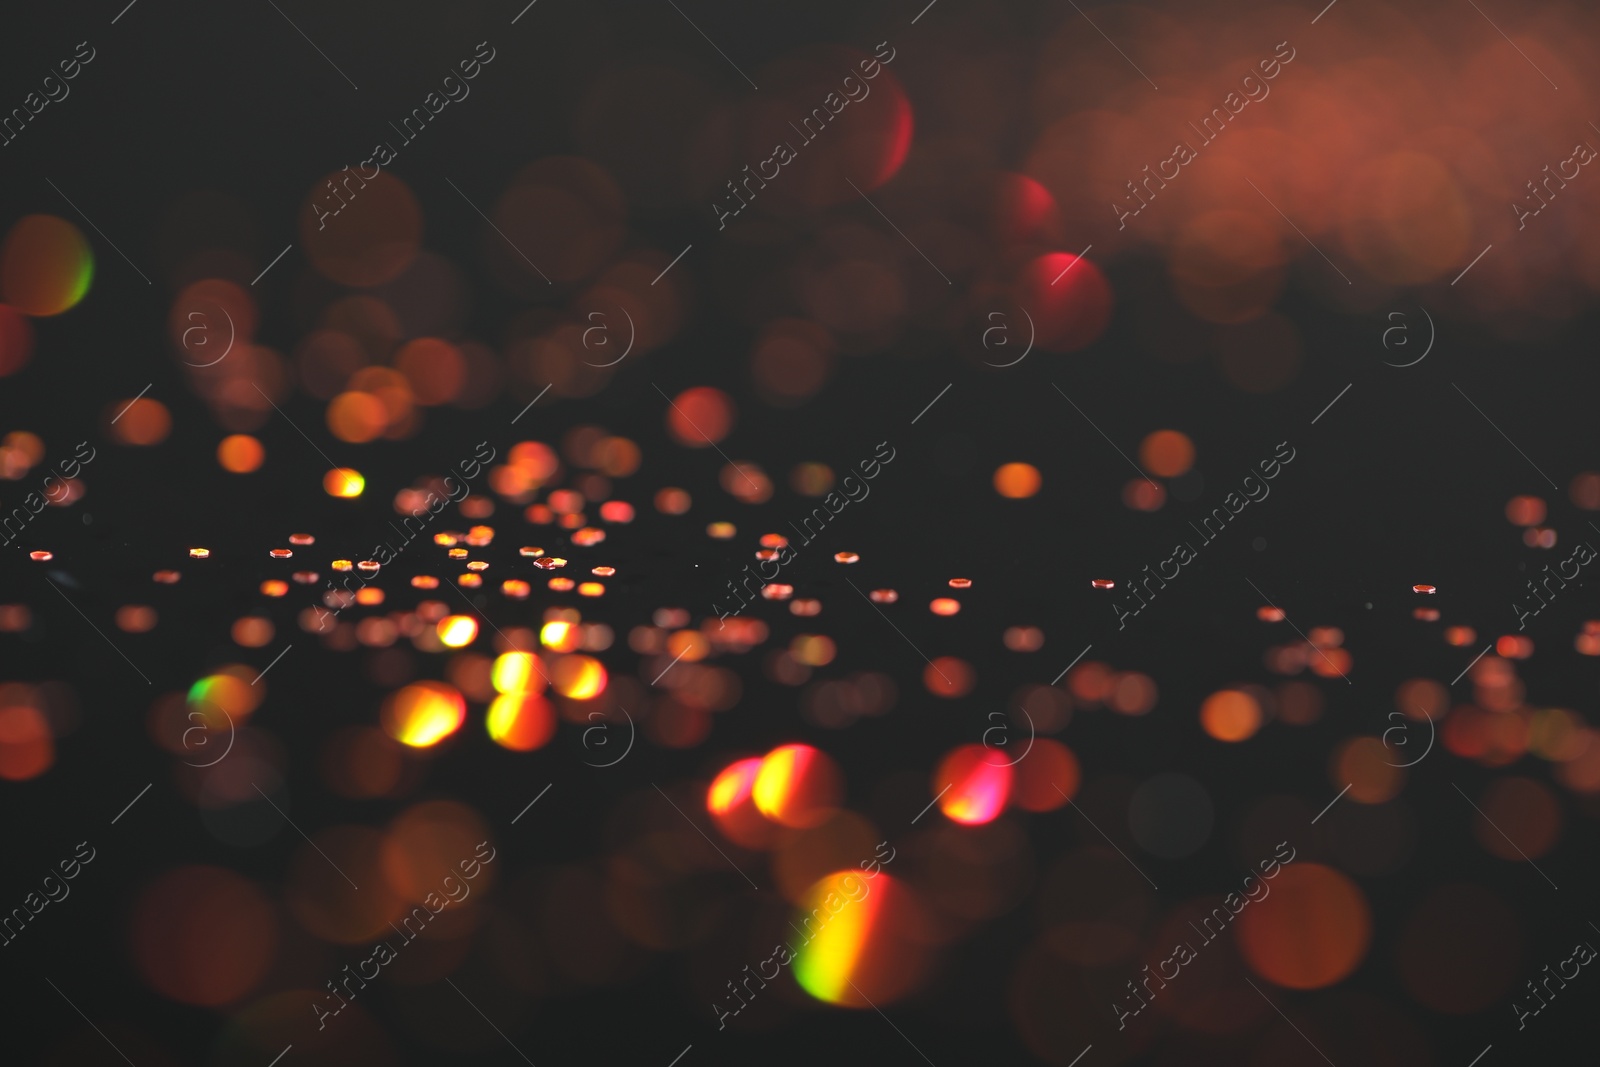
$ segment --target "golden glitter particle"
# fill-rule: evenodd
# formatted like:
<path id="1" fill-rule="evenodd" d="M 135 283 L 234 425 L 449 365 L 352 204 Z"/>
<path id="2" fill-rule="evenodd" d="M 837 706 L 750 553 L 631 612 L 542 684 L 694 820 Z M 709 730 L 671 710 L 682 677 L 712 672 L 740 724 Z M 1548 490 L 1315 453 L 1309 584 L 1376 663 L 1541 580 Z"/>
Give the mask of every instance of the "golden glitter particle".
<path id="1" fill-rule="evenodd" d="M 612 500 L 602 504 L 600 508 L 600 516 L 606 523 L 623 524 L 630 523 L 635 516 L 635 510 L 632 505 L 624 501 Z"/>
<path id="2" fill-rule="evenodd" d="M 275 559 L 288 559 L 292 557 L 293 553 L 291 549 L 284 549 L 281 548 L 269 550 L 269 555 Z"/>
<path id="3" fill-rule="evenodd" d="M 853 564 L 859 562 L 860 557 L 857 553 L 850 551 L 840 551 L 835 554 L 834 558 L 836 562 L 843 564 Z"/>
<path id="4" fill-rule="evenodd" d="M 1272 606 L 1262 606 L 1257 609 L 1256 615 L 1259 620 L 1268 623 L 1275 623 L 1283 621 L 1286 617 L 1284 612 L 1279 608 Z"/>
<path id="5" fill-rule="evenodd" d="M 603 577 L 608 577 L 616 575 L 616 568 L 608 566 L 599 566 L 592 568 L 591 573 L 596 576 Z"/>
<path id="6" fill-rule="evenodd" d="M 457 544 L 458 538 L 455 534 L 447 532 L 442 532 L 434 535 L 434 542 L 439 545 L 447 547 L 453 546 Z"/>
<path id="7" fill-rule="evenodd" d="M 762 587 L 761 593 L 765 599 L 774 600 L 786 600 L 793 596 L 794 586 L 782 583 L 768 583 Z"/>
<path id="8" fill-rule="evenodd" d="M 769 533 L 761 536 L 760 543 L 762 547 L 770 549 L 781 549 L 788 546 L 788 540 L 784 535 L 773 533 Z"/>
<path id="9" fill-rule="evenodd" d="M 546 556 L 535 560 L 534 565 L 542 569 L 549 570 L 557 569 L 565 567 L 568 561 L 560 557 Z"/>
<path id="10" fill-rule="evenodd" d="M 929 605 L 930 609 L 934 614 L 942 616 L 953 616 L 961 610 L 960 602 L 952 598 L 935 598 Z"/>
<path id="11" fill-rule="evenodd" d="M 347 572 L 353 569 L 353 562 L 343 559 L 335 559 L 330 565 L 335 572 Z"/>
<path id="12" fill-rule="evenodd" d="M 1437 590 L 1436 586 L 1425 584 L 1417 584 L 1413 586 L 1413 592 L 1421 594 L 1436 594 Z"/>
<path id="13" fill-rule="evenodd" d="M 287 594 L 289 587 L 287 583 L 281 580 L 274 579 L 261 582 L 260 591 L 263 595 L 270 597 L 281 597 Z"/>
<path id="14" fill-rule="evenodd" d="M 154 573 L 152 577 L 155 582 L 163 584 L 176 584 L 181 578 L 181 573 L 175 570 L 162 570 Z"/>
<path id="15" fill-rule="evenodd" d="M 948 580 L 948 584 L 951 588 L 960 589 L 966 589 L 971 587 L 972 583 L 971 579 L 961 578 L 953 578 Z"/>
<path id="16" fill-rule="evenodd" d="M 316 583 L 319 578 L 319 574 L 314 571 L 297 571 L 290 577 L 298 584 L 306 585 Z"/>
<path id="17" fill-rule="evenodd" d="M 467 548 L 456 547 L 449 549 L 448 555 L 450 559 L 464 559 L 470 554 Z"/>
<path id="18" fill-rule="evenodd" d="M 736 527 L 732 522 L 718 521 L 709 524 L 706 529 L 707 535 L 714 539 L 726 540 L 734 537 L 737 531 Z"/>
<path id="19" fill-rule="evenodd" d="M 465 539 L 470 546 L 483 547 L 488 545 L 493 541 L 494 531 L 492 527 L 480 525 L 469 529 Z"/>
<path id="20" fill-rule="evenodd" d="M 383 589 L 369 585 L 357 591 L 356 596 L 356 602 L 361 605 L 372 606 L 382 604 L 385 599 L 385 593 Z"/>
<path id="21" fill-rule="evenodd" d="M 356 564 L 356 569 L 362 574 L 368 576 L 376 575 L 380 569 L 380 564 L 372 560 L 365 560 Z"/>
<path id="22" fill-rule="evenodd" d="M 469 571 L 478 572 L 486 570 L 489 566 L 488 562 L 480 561 L 472 561 L 466 565 Z"/>
<path id="23" fill-rule="evenodd" d="M 606 539 L 606 534 L 604 530 L 594 527 L 584 527 L 573 532 L 571 539 L 574 544 L 583 547 L 591 547 L 600 543 Z"/>
<path id="24" fill-rule="evenodd" d="M 1098 590 L 1107 590 L 1114 589 L 1116 584 L 1114 580 L 1108 579 L 1093 579 L 1091 582 L 1091 587 Z"/>
<path id="25" fill-rule="evenodd" d="M 532 546 L 525 546 L 519 549 L 519 554 L 524 557 L 531 558 L 536 558 L 541 557 L 545 554 L 545 550 L 540 547 Z"/>
<path id="26" fill-rule="evenodd" d="M 603 595 L 605 591 L 605 587 L 603 583 L 595 582 L 582 582 L 577 587 L 577 591 L 581 596 L 590 597 L 598 597 Z"/>
<path id="27" fill-rule="evenodd" d="M 822 609 L 821 600 L 802 598 L 794 600 L 790 603 L 790 610 L 793 615 L 804 617 L 814 616 L 820 613 Z"/>
<path id="28" fill-rule="evenodd" d="M 567 592 L 572 590 L 576 584 L 572 579 L 558 576 L 550 579 L 546 586 L 553 591 L 560 592 Z"/>
<path id="29" fill-rule="evenodd" d="M 483 580 L 480 575 L 470 572 L 460 574 L 456 583 L 466 588 L 478 588 L 482 586 Z"/>
<path id="30" fill-rule="evenodd" d="M 755 554 L 755 558 L 760 561 L 776 561 L 779 557 L 779 552 L 773 549 L 758 549 Z"/>
<path id="31" fill-rule="evenodd" d="M 53 560 L 53 553 L 48 551 L 37 550 L 30 552 L 30 558 L 35 561 L 42 562 Z M 195 550 L 191 550 L 191 555 Z"/>
<path id="32" fill-rule="evenodd" d="M 439 585 L 439 580 L 435 577 L 424 575 L 417 575 L 412 578 L 410 583 L 414 588 L 423 589 L 436 589 Z"/>
<path id="33" fill-rule="evenodd" d="M 887 589 L 877 589 L 870 592 L 869 597 L 872 602 L 882 604 L 892 604 L 898 601 L 899 598 L 897 590 Z"/>
<path id="34" fill-rule="evenodd" d="M 1414 618 L 1422 621 L 1433 622 L 1438 621 L 1440 617 L 1440 613 L 1437 609 L 1423 608 L 1415 608 L 1413 614 Z"/>
<path id="35" fill-rule="evenodd" d="M 297 533 L 289 535 L 288 539 L 291 544 L 299 546 L 308 546 L 315 543 L 315 539 L 313 535 L 301 533 Z"/>
<path id="36" fill-rule="evenodd" d="M 528 582 L 518 579 L 508 579 L 502 583 L 501 590 L 503 595 L 513 599 L 522 600 L 527 599 L 531 592 L 531 587 Z"/>
<path id="37" fill-rule="evenodd" d="M 210 554 L 210 550 L 205 548 L 190 548 L 189 552 L 190 558 L 202 559 L 209 558 Z M 39 555 L 35 553 L 35 559 Z M 49 558 L 47 553 L 45 558 Z"/>

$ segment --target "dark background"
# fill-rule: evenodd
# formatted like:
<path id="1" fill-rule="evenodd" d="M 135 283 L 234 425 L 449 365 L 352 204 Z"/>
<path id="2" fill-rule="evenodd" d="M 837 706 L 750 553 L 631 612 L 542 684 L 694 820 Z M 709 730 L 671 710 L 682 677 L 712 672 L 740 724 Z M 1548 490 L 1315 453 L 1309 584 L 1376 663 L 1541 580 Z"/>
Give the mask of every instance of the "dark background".
<path id="1" fill-rule="evenodd" d="M 217 863 L 271 884 L 301 840 L 287 828 L 258 848 L 228 848 L 206 832 L 144 728 L 151 699 L 240 654 L 226 632 L 270 574 L 261 539 L 314 528 L 322 545 L 354 554 L 382 536 L 394 490 L 489 441 L 500 448 L 590 422 L 637 439 L 646 459 L 630 483 L 641 516 L 606 545 L 623 578 L 587 612 L 620 634 L 607 663 L 633 663 L 621 635 L 661 604 L 703 613 L 744 561 L 744 532 L 785 528 L 813 507 L 782 484 L 791 464 L 815 458 L 842 470 L 886 440 L 898 451 L 864 504 L 850 507 L 784 578 L 827 603 L 820 621 L 765 610 L 775 647 L 822 624 L 841 646 L 831 672 L 882 669 L 900 683 L 896 711 L 835 734 L 804 723 L 794 690 L 763 679 L 755 654 L 726 661 L 745 678 L 744 715 L 723 716 L 699 752 L 646 746 L 610 772 L 583 768 L 568 737 L 531 756 L 500 751 L 478 738 L 435 763 L 425 793 L 459 796 L 490 818 L 508 875 L 594 855 L 614 803 L 787 739 L 824 744 L 846 769 L 851 803 L 891 831 L 912 814 L 903 797 L 951 745 L 975 740 L 1018 684 L 1050 682 L 1080 651 L 1158 680 L 1158 711 L 1144 718 L 1078 716 L 1068 731 L 1088 780 L 1180 769 L 1204 781 L 1218 809 L 1212 844 L 1187 861 L 1138 860 L 1172 894 L 1218 891 L 1240 864 L 1227 829 L 1255 797 L 1293 793 L 1314 813 L 1338 790 L 1326 784 L 1328 753 L 1351 732 L 1382 732 L 1398 682 L 1419 675 L 1448 680 L 1516 621 L 1511 605 L 1530 574 L 1594 530 L 1460 394 L 1457 384 L 1559 485 L 1599 463 L 1590 313 L 1510 345 L 1441 310 L 1454 295 L 1426 290 L 1362 310 L 1333 310 L 1311 295 L 1327 264 L 1303 258 L 1278 309 L 1301 329 L 1305 360 L 1291 385 L 1265 396 L 1240 395 L 1214 369 L 1215 327 L 1189 317 L 1169 295 L 1159 263 L 1132 259 L 1107 265 L 1119 308 L 1109 333 L 1086 353 L 1036 356 L 1002 373 L 960 354 L 942 323 L 915 324 L 890 352 L 848 360 L 812 403 L 791 412 L 759 407 L 744 368 L 751 333 L 727 308 L 736 255 L 697 212 L 664 207 L 629 217 L 638 236 L 670 252 L 691 241 L 697 303 L 683 333 L 586 401 L 544 401 L 511 428 L 526 399 L 505 396 L 482 412 L 438 411 L 414 439 L 357 447 L 332 441 L 308 397 L 283 406 L 336 459 L 362 468 L 369 492 L 356 507 L 328 499 L 304 473 L 327 466 L 296 431 L 275 417 L 260 433 L 274 461 L 249 481 L 222 476 L 212 455 L 219 433 L 170 354 L 164 327 L 172 293 L 160 238 L 170 205 L 194 189 L 221 189 L 254 209 L 258 263 L 295 240 L 298 205 L 322 174 L 365 157 L 371 141 L 485 38 L 499 51 L 466 102 L 402 152 L 394 168 L 424 203 L 427 248 L 475 262 L 484 227 L 444 178 L 488 196 L 531 158 L 577 150 L 573 116 L 595 84 L 644 59 L 697 68 L 733 99 L 746 86 L 668 4 L 541 1 L 509 28 L 517 4 L 284 6 L 361 89 L 355 92 L 264 0 L 228 6 L 142 0 L 111 27 L 117 4 L 52 6 L 15 15 L 0 50 L 0 105 L 12 106 L 83 39 L 99 54 L 17 141 L 2 149 L 5 224 L 34 211 L 81 221 L 44 179 L 55 181 L 153 281 L 150 286 L 94 231 L 95 281 L 82 309 L 36 325 L 34 362 L 0 384 L 0 427 L 41 433 L 56 463 L 85 437 L 98 447 L 85 500 L 47 511 L 0 560 L 4 600 L 33 606 L 33 629 L 0 637 L 4 678 L 71 681 L 80 718 L 45 777 L 0 786 L 5 854 L 0 903 L 9 908 L 82 839 L 100 851 L 72 892 L 1 952 L 12 1062 L 120 1062 L 44 980 L 50 978 L 139 1064 L 212 1062 L 226 1015 L 174 1005 L 145 988 L 127 963 L 128 906 L 144 881 L 177 863 Z M 1487 1042 L 1511 1044 L 1505 1007 L 1453 1021 L 1407 1000 L 1387 956 L 1401 916 L 1424 886 L 1460 877 L 1493 887 L 1517 907 L 1529 938 L 1524 974 L 1560 957 L 1594 909 L 1593 807 L 1562 790 L 1567 832 L 1540 865 L 1560 887 L 1482 853 L 1456 785 L 1476 797 L 1489 773 L 1440 750 L 1414 771 L 1404 794 L 1419 825 L 1413 857 L 1398 874 L 1360 881 L 1375 911 L 1373 950 L 1348 984 L 1380 996 L 1426 1029 L 1438 1064 L 1466 1064 Z M 671 954 L 655 954 L 626 985 L 552 995 L 531 1018 L 499 1021 L 535 1062 L 666 1062 L 692 1041 L 685 1062 L 919 1061 L 876 1013 L 804 1008 L 768 1032 L 718 1034 Z M 912 98 L 940 72 L 919 67 L 917 36 L 980 26 L 986 44 L 1012 48 L 1061 14 L 1027 2 L 971 11 L 945 0 L 911 29 L 906 4 L 744 5 L 703 0 L 692 15 L 748 71 L 806 41 L 895 41 Z M 1027 904 L 945 952 L 935 982 L 888 1014 L 935 1063 L 1032 1062 L 1004 1012 L 1009 965 L 1032 923 Z M 1256 623 L 1251 580 L 1300 627 L 1339 625 L 1357 658 L 1351 685 L 1325 679 L 1323 721 L 1233 747 L 1213 744 L 1186 710 L 1224 684 L 1264 680 L 1261 651 L 1287 635 Z M 290 752 L 309 752 L 334 725 L 370 721 L 382 694 L 336 655 L 294 629 L 294 595 L 267 608 L 294 649 L 272 674 L 271 727 Z M 1125 579 L 1153 564 L 1282 440 L 1296 461 L 1124 631 L 1090 577 Z M 661 395 L 706 382 L 733 393 L 743 410 L 727 452 L 763 463 L 780 489 L 758 509 L 719 497 L 716 455 L 678 450 L 663 432 Z M 1539 656 L 1521 666 L 1530 703 L 1592 709 L 1600 664 L 1570 652 L 1570 636 L 1596 608 L 1586 581 L 1529 625 Z M 1200 450 L 1198 492 L 1151 515 L 1118 504 L 1130 467 L 1050 385 L 1056 383 L 1126 452 L 1152 427 L 1181 426 Z M 395 1013 L 464 1008 L 448 989 L 396 1002 L 380 987 L 363 1002 L 397 1038 L 402 1062 L 520 1063 L 504 1045 L 454 1053 L 409 1045 Z M 310 759 L 292 761 L 286 792 L 300 826 L 383 820 L 389 806 L 328 795 Z M 104 412 L 145 386 L 174 412 L 174 433 L 154 449 L 117 448 L 103 436 Z M 297 246 L 263 281 L 261 341 L 286 351 L 303 328 L 290 299 L 307 266 Z M 163 623 L 147 635 L 112 634 L 154 684 L 148 686 L 43 581 L 48 573 L 101 628 L 130 596 L 158 606 Z M 1407 370 L 1384 366 L 1386 313 L 1434 309 L 1438 341 L 1428 360 Z M 1518 1062 L 1544 1061 L 1585 1033 L 1586 1008 L 1560 1003 L 1516 1042 Z M 1552 554 L 1526 549 L 1502 509 L 1518 493 L 1547 496 L 1561 542 Z M 919 651 L 967 657 L 983 682 L 957 702 L 926 697 Z M 1095 832 L 1061 811 L 1025 820 L 1038 863 Z M 1041 467 L 1047 491 L 1028 501 L 1001 501 L 988 486 L 994 466 L 1019 458 Z M 842 581 L 895 586 L 911 610 L 894 615 L 908 643 Z M 515 305 L 480 285 L 471 324 L 491 344 Z M 975 582 L 959 617 L 936 619 L 919 606 L 958 574 Z M 652 513 L 648 493 L 671 483 L 691 490 L 697 508 L 681 521 Z M 1026 657 L 1004 652 L 995 636 L 1014 623 L 1044 627 L 1045 648 Z M 1441 624 L 1412 620 L 1415 582 L 1437 584 Z M 528 622 L 540 607 L 483 599 L 492 619 Z M 1478 628 L 1476 647 L 1450 648 L 1437 632 L 1453 622 Z M 708 541 L 703 523 L 726 516 L 740 522 L 739 542 Z M 149 573 L 179 566 L 184 582 L 150 592 Z M 839 547 L 860 551 L 864 563 L 843 573 L 828 557 Z M 515 828 L 508 821 L 548 781 L 555 787 Z M 149 781 L 155 786 L 114 828 L 108 820 Z M 1130 847 L 1113 809 L 1096 821 Z M 191 543 L 213 549 L 205 567 L 184 558 Z M 46 568 L 25 559 L 34 546 L 57 552 Z M 1348 382 L 1354 387 L 1313 426 L 1310 422 Z M 1162 1063 L 1211 1062 L 1166 1049 Z"/>

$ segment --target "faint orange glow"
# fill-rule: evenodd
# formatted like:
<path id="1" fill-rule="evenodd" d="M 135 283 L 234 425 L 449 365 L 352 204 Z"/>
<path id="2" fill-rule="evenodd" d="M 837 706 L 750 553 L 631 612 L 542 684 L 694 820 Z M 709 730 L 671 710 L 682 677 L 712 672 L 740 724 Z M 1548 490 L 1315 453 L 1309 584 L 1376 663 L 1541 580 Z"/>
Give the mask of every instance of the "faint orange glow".
<path id="1" fill-rule="evenodd" d="M 703 386 L 683 391 L 670 403 L 666 418 L 667 430 L 679 444 L 696 448 L 707 447 L 724 439 L 733 426 L 734 410 L 732 399 L 719 389 Z"/>
<path id="2" fill-rule="evenodd" d="M 158 616 L 154 609 L 145 605 L 124 605 L 118 609 L 115 615 L 115 623 L 118 628 L 129 633 L 140 633 L 147 632 L 155 627 Z"/>
<path id="3" fill-rule="evenodd" d="M 1016 759 L 1013 798 L 1018 807 L 1031 812 L 1047 812 L 1066 805 L 1069 798 L 1076 796 L 1081 780 L 1081 768 L 1076 756 L 1068 746 L 1051 738 L 1037 738 L 1025 755 L 1020 756 L 1006 751 L 1022 741 L 1009 738 L 1005 749 L 996 749 L 987 758 L 993 761 Z"/>
<path id="4" fill-rule="evenodd" d="M 1176 430 L 1160 430 L 1151 433 L 1142 440 L 1139 451 L 1140 462 L 1150 473 L 1162 478 L 1175 478 L 1184 474 L 1192 467 L 1195 457 L 1195 448 L 1188 436 Z"/>
<path id="5" fill-rule="evenodd" d="M 679 515 L 686 513 L 692 504 L 690 494 L 681 489 L 670 487 L 659 490 L 655 495 L 654 504 L 658 511 L 664 514 Z"/>
<path id="6" fill-rule="evenodd" d="M 341 440 L 352 443 L 363 443 L 373 440 L 382 434 L 388 424 L 388 412 L 383 402 L 377 397 L 365 392 L 349 391 L 337 395 L 326 408 L 326 422 L 330 431 Z"/>
<path id="7" fill-rule="evenodd" d="M 226 470 L 232 473 L 250 473 L 260 468 L 265 458 L 265 450 L 257 439 L 247 434 L 235 434 L 224 438 L 218 445 L 216 453 L 219 464 Z"/>
<path id="8" fill-rule="evenodd" d="M 1527 659 L 1533 654 L 1534 646 L 1530 638 L 1518 635 L 1505 635 L 1497 640 L 1495 647 L 1496 654 L 1506 658 L 1515 659 Z"/>
<path id="9" fill-rule="evenodd" d="M 41 710 L 28 700 L 27 690 L 22 687 L 0 686 L 0 723 L 0 779 L 11 781 L 24 781 L 41 775 L 53 765 L 55 753 L 52 734 Z"/>
<path id="10" fill-rule="evenodd" d="M 959 657 L 937 657 L 924 668 L 923 681 L 928 691 L 935 695 L 950 698 L 962 697 L 972 690 L 975 680 L 975 674 L 971 666 Z"/>
<path id="11" fill-rule="evenodd" d="M 1473 628 L 1465 626 L 1452 626 L 1445 629 L 1444 636 L 1446 643 L 1458 647 L 1473 644 L 1476 640 L 1476 633 Z"/>
<path id="12" fill-rule="evenodd" d="M 275 631 L 272 623 L 268 618 L 257 616 L 244 616 L 235 621 L 231 630 L 231 636 L 236 643 L 244 647 L 259 648 L 271 642 Z"/>
<path id="13" fill-rule="evenodd" d="M 1410 759 L 1402 748 L 1396 752 L 1377 737 L 1358 737 L 1347 741 L 1335 751 L 1330 768 L 1330 779 L 1337 785 L 1349 784 L 1349 798 L 1361 803 L 1377 804 L 1386 802 L 1398 794 L 1405 781 L 1405 771 L 1396 765 Z"/>
<path id="14" fill-rule="evenodd" d="M 1129 480 L 1125 485 L 1122 494 L 1123 503 L 1130 509 L 1147 512 L 1154 512 L 1164 506 L 1167 495 L 1165 490 L 1159 485 L 1142 478 Z"/>
<path id="15" fill-rule="evenodd" d="M 1547 514 L 1547 503 L 1540 497 L 1528 495 L 1512 497 L 1506 505 L 1505 512 L 1507 519 L 1515 525 L 1526 527 L 1536 526 L 1544 522 Z"/>
<path id="16" fill-rule="evenodd" d="M 1286 988 L 1306 990 L 1328 987 L 1349 975 L 1366 955 L 1372 928 L 1369 906 L 1359 887 L 1344 874 L 1320 864 L 1297 861 L 1280 867 L 1268 896 L 1250 903 L 1234 921 L 1235 942 L 1246 963 L 1257 975 Z"/>
<path id="17" fill-rule="evenodd" d="M 171 417 L 165 405 L 149 397 L 117 401 L 108 407 L 108 419 L 115 419 L 107 428 L 107 432 L 120 443 L 129 445 L 146 446 L 157 444 L 166 438 L 170 432 L 172 423 Z"/>
<path id="18" fill-rule="evenodd" d="M 1477 805 L 1482 811 L 1473 821 L 1474 833 L 1481 845 L 1498 858 L 1512 862 L 1525 862 L 1545 855 L 1559 840 L 1562 825 L 1561 806 L 1550 789 L 1532 778 L 1513 777 L 1496 780 L 1489 788 Z"/>
<path id="19" fill-rule="evenodd" d="M 1261 725 L 1262 717 L 1260 707 L 1256 700 L 1247 693 L 1239 690 L 1222 690 L 1211 695 L 1204 701 L 1200 710 L 1201 724 L 1208 734 L 1219 740 L 1231 742 L 1243 741 L 1254 735 Z"/>
<path id="20" fill-rule="evenodd" d="M 930 602 L 929 608 L 932 613 L 942 616 L 953 616 L 961 611 L 961 603 L 953 598 L 937 598 Z"/>
<path id="21" fill-rule="evenodd" d="M 233 1004 L 250 993 L 266 976 L 277 953 L 278 931 L 277 914 L 270 899 L 252 883 L 236 873 L 216 867 L 186 866 L 165 872 L 144 889 L 132 910 L 132 957 L 141 976 L 164 997 L 189 1005 L 217 1007 Z"/>
<path id="22" fill-rule="evenodd" d="M 1018 499 L 1031 497 L 1039 491 L 1042 481 L 1039 471 L 1030 464 L 1017 462 L 1002 465 L 995 472 L 993 480 L 996 491 L 1005 498 Z"/>
<path id="23" fill-rule="evenodd" d="M 1003 643 L 1008 650 L 1019 652 L 1029 652 L 1038 651 L 1044 644 L 1044 632 L 1037 627 L 1025 626 L 1013 626 L 1006 629 L 1003 634 Z"/>

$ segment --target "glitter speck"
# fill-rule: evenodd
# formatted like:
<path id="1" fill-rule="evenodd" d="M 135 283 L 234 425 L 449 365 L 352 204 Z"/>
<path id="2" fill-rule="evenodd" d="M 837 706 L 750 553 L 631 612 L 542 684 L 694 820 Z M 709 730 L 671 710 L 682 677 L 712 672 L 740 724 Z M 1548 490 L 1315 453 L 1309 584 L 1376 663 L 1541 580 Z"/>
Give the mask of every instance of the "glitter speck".
<path id="1" fill-rule="evenodd" d="M 965 578 L 953 578 L 948 580 L 948 584 L 951 588 L 960 589 L 966 589 L 972 587 L 972 580 Z"/>
<path id="2" fill-rule="evenodd" d="M 858 562 L 860 557 L 857 553 L 849 551 L 842 551 L 836 553 L 834 557 L 835 561 L 842 564 L 852 564 Z"/>
<path id="3" fill-rule="evenodd" d="M 210 557 L 210 550 L 205 548 L 191 548 L 189 552 L 190 558 L 203 559 Z"/>
<path id="4" fill-rule="evenodd" d="M 39 550 L 30 552 L 30 558 L 35 561 L 42 562 L 50 561 L 53 557 L 53 552 Z"/>
<path id="5" fill-rule="evenodd" d="M 1104 590 L 1114 589 L 1116 584 L 1114 580 L 1108 579 L 1095 579 L 1090 582 L 1093 589 Z"/>
<path id="6" fill-rule="evenodd" d="M 1417 584 L 1413 586 L 1413 592 L 1421 594 L 1435 594 L 1437 590 L 1436 586 L 1425 584 Z"/>
<path id="7" fill-rule="evenodd" d="M 293 554 L 292 550 L 288 549 L 278 548 L 269 551 L 269 555 L 275 559 L 286 559 L 291 558 Z"/>

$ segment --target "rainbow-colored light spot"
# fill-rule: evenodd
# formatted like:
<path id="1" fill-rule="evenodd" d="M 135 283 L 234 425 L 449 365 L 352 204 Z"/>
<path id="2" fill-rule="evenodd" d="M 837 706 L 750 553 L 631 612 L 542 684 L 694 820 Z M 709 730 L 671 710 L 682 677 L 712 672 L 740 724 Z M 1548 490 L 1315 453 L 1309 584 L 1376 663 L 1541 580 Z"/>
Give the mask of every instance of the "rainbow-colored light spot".
<path id="1" fill-rule="evenodd" d="M 722 770 L 713 781 L 707 793 L 706 805 L 708 812 L 714 816 L 727 815 L 750 797 L 763 762 L 759 756 L 736 761 Z"/>
<path id="2" fill-rule="evenodd" d="M 853 981 L 864 960 L 888 883 L 888 876 L 881 873 L 869 881 L 860 871 L 845 870 L 828 875 L 813 886 L 806 899 L 806 908 L 792 924 L 809 939 L 799 948 L 793 967 L 799 985 L 815 998 L 836 1005 L 865 1006 L 864 998 L 854 989 Z"/>
<path id="3" fill-rule="evenodd" d="M 1002 812 L 1010 796 L 1014 771 L 993 750 L 979 743 L 959 746 L 944 758 L 935 774 L 933 786 L 935 793 L 943 791 L 939 801 L 941 812 L 952 821 L 966 825 L 979 825 L 992 821 Z"/>
<path id="4" fill-rule="evenodd" d="M 465 700 L 458 690 L 441 682 L 425 681 L 405 686 L 389 697 L 382 710 L 381 718 L 384 728 L 392 737 L 411 747 L 429 747 L 438 743 L 456 732 L 465 720 L 466 714 Z"/>

